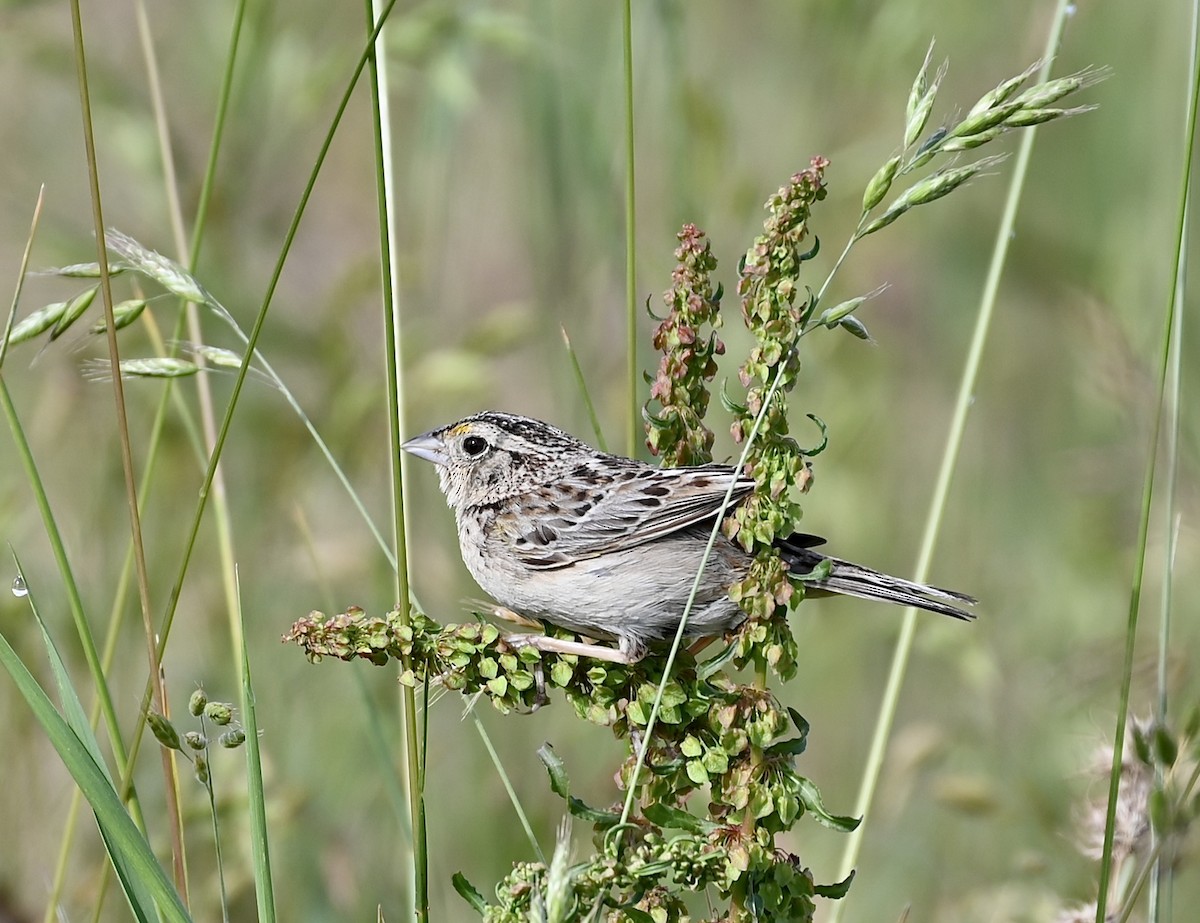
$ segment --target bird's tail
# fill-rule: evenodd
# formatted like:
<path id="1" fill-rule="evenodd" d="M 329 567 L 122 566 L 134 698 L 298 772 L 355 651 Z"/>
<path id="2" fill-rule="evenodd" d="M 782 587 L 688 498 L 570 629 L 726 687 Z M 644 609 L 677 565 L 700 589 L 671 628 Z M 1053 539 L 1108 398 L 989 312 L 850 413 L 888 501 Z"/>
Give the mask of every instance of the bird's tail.
<path id="1" fill-rule="evenodd" d="M 807 582 L 809 588 L 827 592 L 915 607 L 965 620 L 974 620 L 975 614 L 960 607 L 975 604 L 977 600 L 968 595 L 891 576 L 857 564 L 822 554 L 807 546 L 815 543 L 812 536 L 795 536 L 796 541 L 786 540 L 779 543 L 780 550 L 790 569 L 797 574 L 809 573 L 824 561 L 830 561 L 830 572 L 824 579 Z"/>

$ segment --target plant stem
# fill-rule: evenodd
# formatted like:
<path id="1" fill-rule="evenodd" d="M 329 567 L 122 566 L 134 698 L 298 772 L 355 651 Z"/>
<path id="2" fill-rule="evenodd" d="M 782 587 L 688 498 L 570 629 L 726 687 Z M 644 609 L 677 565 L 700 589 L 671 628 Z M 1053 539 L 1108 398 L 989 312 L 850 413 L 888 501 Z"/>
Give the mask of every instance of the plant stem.
<path id="1" fill-rule="evenodd" d="M 1023 134 L 1002 217 L 999 224 L 974 330 L 963 372 L 928 514 L 913 579 L 924 583 L 931 562 L 961 444 L 996 301 L 1001 274 L 1003 269 L 1037 129 L 1029 128 Z M 871 806 L 878 783 L 916 630 L 917 609 L 910 607 L 905 611 L 861 781 L 854 812 L 864 820 L 848 837 L 842 856 L 841 877 L 848 875 L 857 863 L 866 826 L 865 820 Z M 1060 42 L 1066 15 L 1067 0 L 1059 0 L 1049 35 L 1039 80 L 1048 79 L 1050 65 Z M 833 903 L 829 923 L 839 923 L 847 901 L 843 899 Z"/>
<path id="2" fill-rule="evenodd" d="M 1116 813 L 1119 796 L 1141 591 L 1144 574 L 1155 474 L 1161 430 L 1167 399 L 1167 377 L 1170 366 L 1177 311 L 1182 309 L 1181 279 L 1190 193 L 1191 166 L 1194 152 L 1197 109 L 1200 102 L 1200 62 L 1194 52 L 1191 59 L 1192 73 L 1178 201 L 1177 219 L 1171 278 L 1173 283 L 1168 299 L 1160 347 L 1160 364 L 1158 378 L 1158 401 L 1148 449 L 1143 487 L 1137 544 L 1138 553 L 1133 576 L 1126 630 L 1125 646 L 1110 775 L 1105 829 L 1099 875 L 1096 923 L 1105 922 L 1112 861 Z M 1200 19 L 1194 16 L 1192 42 L 1196 43 Z"/>
<path id="3" fill-rule="evenodd" d="M 640 425 L 637 350 L 636 230 L 633 55 L 632 44 L 631 0 L 623 0 L 623 38 L 625 109 L 625 161 L 626 269 L 628 426 L 626 455 L 635 456 L 638 450 Z"/>
<path id="4" fill-rule="evenodd" d="M 411 619 L 405 522 L 403 456 L 400 447 L 403 430 L 401 419 L 403 401 L 400 370 L 400 311 L 397 297 L 396 256 L 392 239 L 392 213 L 394 201 L 389 120 L 384 117 L 387 97 L 384 44 L 380 39 L 385 11 L 377 9 L 375 0 L 366 0 L 367 29 L 373 34 L 369 59 L 377 185 L 377 194 L 386 375 L 395 560 L 395 585 L 401 626 L 408 627 Z M 411 834 L 414 919 L 422 921 L 429 919 L 428 880 L 428 857 L 423 796 L 423 754 L 417 727 L 415 691 L 409 684 L 401 684 L 402 722 L 406 771 L 405 776 Z M 403 655 L 400 662 L 403 671 L 411 671 L 411 656 Z"/>
<path id="5" fill-rule="evenodd" d="M 100 286 L 106 322 L 106 333 L 112 376 L 118 435 L 141 609 L 148 656 L 149 677 L 156 706 L 161 714 L 169 717 L 160 671 L 150 610 L 149 578 L 146 564 L 123 383 L 119 370 L 119 354 L 113 310 L 113 301 L 104 232 L 105 228 L 101 198 L 98 165 L 94 140 L 81 15 L 79 0 L 70 0 L 72 25 L 93 221 L 100 273 Z M 178 775 L 173 753 L 169 748 L 160 748 L 172 848 L 172 856 L 175 884 L 185 905 L 188 901 L 181 814 L 178 797 Z"/>

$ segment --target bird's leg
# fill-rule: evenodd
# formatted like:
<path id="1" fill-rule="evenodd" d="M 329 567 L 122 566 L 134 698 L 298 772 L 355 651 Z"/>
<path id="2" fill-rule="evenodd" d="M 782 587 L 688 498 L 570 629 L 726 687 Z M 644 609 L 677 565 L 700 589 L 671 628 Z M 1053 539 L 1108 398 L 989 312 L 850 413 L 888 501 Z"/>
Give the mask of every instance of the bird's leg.
<path id="1" fill-rule="evenodd" d="M 695 641 L 687 648 L 687 652 L 694 657 L 699 655 L 703 650 L 716 640 L 717 636 L 713 635 L 699 638 Z"/>
<path id="2" fill-rule="evenodd" d="M 512 647 L 517 648 L 524 646 L 532 647 L 540 651 L 573 655 L 629 665 L 640 659 L 628 652 L 597 644 L 592 644 L 551 637 L 539 634 L 510 634 L 504 636 L 503 640 Z"/>

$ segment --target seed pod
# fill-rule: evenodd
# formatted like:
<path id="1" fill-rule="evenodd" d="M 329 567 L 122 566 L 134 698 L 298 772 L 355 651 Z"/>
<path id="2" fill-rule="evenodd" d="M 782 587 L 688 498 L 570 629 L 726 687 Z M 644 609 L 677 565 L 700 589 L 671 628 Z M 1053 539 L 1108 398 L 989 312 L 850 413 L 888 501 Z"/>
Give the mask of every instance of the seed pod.
<path id="1" fill-rule="evenodd" d="M 204 709 L 205 716 L 215 724 L 219 726 L 224 726 L 229 724 L 232 719 L 232 710 L 231 706 L 225 703 L 215 702 L 208 702 Z"/>
<path id="2" fill-rule="evenodd" d="M 147 715 L 147 721 L 155 737 L 162 746 L 175 750 L 182 750 L 179 734 L 169 720 L 157 712 L 149 711 Z"/>

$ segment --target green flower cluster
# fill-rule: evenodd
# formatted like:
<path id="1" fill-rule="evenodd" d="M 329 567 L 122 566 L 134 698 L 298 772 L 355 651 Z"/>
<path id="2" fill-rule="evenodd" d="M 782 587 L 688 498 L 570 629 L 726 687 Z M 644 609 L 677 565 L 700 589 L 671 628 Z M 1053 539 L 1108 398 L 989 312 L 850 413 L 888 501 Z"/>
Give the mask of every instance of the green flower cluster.
<path id="1" fill-rule="evenodd" d="M 824 445 L 805 451 L 789 434 L 786 393 L 794 386 L 800 367 L 797 345 L 815 308 L 816 296 L 798 282 L 803 263 L 816 255 L 818 244 L 807 244 L 810 209 L 825 197 L 824 170 L 829 161 L 814 156 L 809 169 L 796 173 L 768 201 L 763 233 L 758 236 L 742 261 L 738 287 L 745 323 L 757 341 L 739 372 L 740 382 L 748 389 L 744 405 L 724 398 L 735 418 L 730 431 L 738 444 L 748 439 L 765 401 L 769 401 L 747 460 L 747 472 L 757 480 L 757 489 L 724 523 L 725 534 L 757 556 L 749 576 L 732 589 L 731 596 L 749 616 L 738 637 L 736 655 L 740 664 L 752 663 L 759 669 L 771 668 L 785 680 L 795 674 L 797 649 L 787 622 L 787 613 L 803 596 L 801 583 L 792 580 L 772 544 L 777 537 L 790 535 L 803 514 L 797 497 L 808 489 L 813 476 L 804 456 L 817 454 Z"/>
<path id="2" fill-rule="evenodd" d="M 709 403 L 708 384 L 717 373 L 716 356 L 724 354 L 724 345 L 715 332 L 721 325 L 720 304 L 722 293 L 720 285 L 714 290 L 710 275 L 717 267 L 717 261 L 703 232 L 693 224 L 685 224 L 677 236 L 681 243 L 674 253 L 678 262 L 672 274 L 672 286 L 663 296 L 669 312 L 656 328 L 653 337 L 654 348 L 663 353 L 656 378 L 646 380 L 651 383 L 650 399 L 643 408 L 648 447 L 654 456 L 661 456 L 664 466 L 682 466 L 710 462 L 714 435 L 702 422 Z M 652 401 L 659 401 L 662 410 L 654 414 L 649 408 Z M 706 336 L 702 329 L 706 324 L 713 328 Z"/>
<path id="3" fill-rule="evenodd" d="M 683 655 L 664 690 L 656 724 L 646 737 L 650 714 L 665 661 L 656 655 L 630 665 L 601 663 L 513 644 L 494 626 L 485 623 L 442 626 L 415 609 L 406 627 L 395 610 L 377 618 L 354 607 L 330 618 L 316 612 L 296 622 L 284 640 L 300 644 L 310 658 L 366 659 L 379 665 L 406 655 L 412 668 L 401 679 L 410 684 L 436 683 L 467 695 L 482 695 L 501 711 L 530 710 L 548 702 L 548 690 L 559 689 L 580 717 L 611 728 L 616 737 L 629 741 L 629 752 L 616 777 L 625 791 L 632 783 L 638 747 L 648 752 L 635 789 L 642 817 L 622 825 L 620 808 L 596 809 L 571 796 L 564 766 L 548 747 L 538 753 L 549 770 L 553 790 L 566 800 L 569 813 L 593 826 L 601 851 L 571 871 L 572 888 L 581 908 L 600 901 L 615 914 L 609 919 L 686 921 L 679 894 L 715 886 L 723 896 L 760 894 L 766 908 L 789 908 L 779 919 L 811 920 L 813 895 L 835 896 L 836 886 L 816 889 L 809 874 L 776 850 L 774 838 L 808 812 L 818 822 L 840 830 L 853 829 L 858 820 L 828 813 L 814 784 L 796 772 L 794 762 L 806 748 L 808 725 L 797 712 L 784 708 L 770 691 L 733 683 L 723 672 L 705 677 L 689 655 Z M 549 871 L 538 863 L 521 863 L 497 889 L 498 905 L 479 904 L 487 920 L 524 920 Z M 705 786 L 710 796 L 705 819 L 686 812 L 682 805 Z"/>
<path id="4" fill-rule="evenodd" d="M 737 883 L 729 879 L 730 856 L 741 856 L 747 866 L 741 881 L 747 915 L 722 918 L 730 921 L 742 919 L 804 921 L 814 919 L 816 898 L 839 899 L 845 895 L 853 876 L 835 884 L 819 885 L 796 856 L 747 843 L 737 827 L 715 827 L 706 833 L 690 831 L 670 835 L 657 829 L 638 832 L 638 843 L 621 863 L 603 853 L 568 869 L 571 900 L 560 920 L 577 921 L 603 919 L 611 923 L 690 923 L 691 919 L 680 892 L 711 888 L 726 898 Z M 496 904 L 488 905 L 472 890 L 484 923 L 521 923 L 538 918 L 537 909 L 545 905 L 545 896 L 552 888 L 553 870 L 538 862 L 521 862 L 496 886 Z M 593 906 L 605 909 L 604 917 L 590 916 Z"/>

